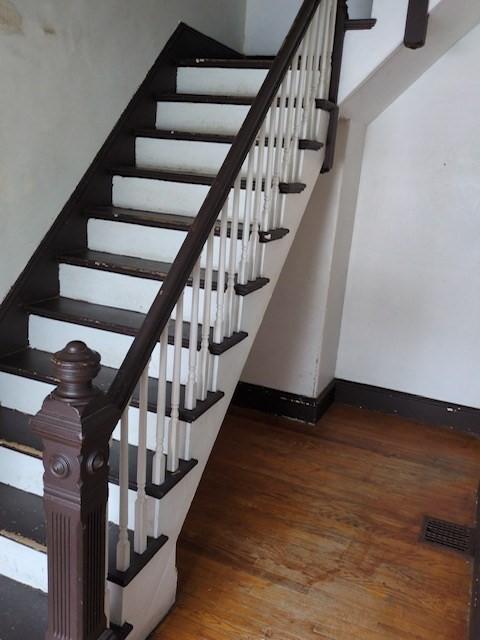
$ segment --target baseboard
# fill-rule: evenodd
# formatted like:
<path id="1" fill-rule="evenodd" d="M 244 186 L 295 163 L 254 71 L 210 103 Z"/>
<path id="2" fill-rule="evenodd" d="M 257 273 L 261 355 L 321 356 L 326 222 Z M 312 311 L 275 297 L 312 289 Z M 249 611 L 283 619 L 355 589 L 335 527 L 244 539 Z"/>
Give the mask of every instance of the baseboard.
<path id="1" fill-rule="evenodd" d="M 317 398 L 308 397 L 248 383 L 240 382 L 237 387 L 232 402 L 236 406 L 255 410 L 272 415 L 281 416 L 309 423 L 316 423 L 334 402 L 340 403 L 392 415 L 396 415 L 430 425 L 447 427 L 453 430 L 480 437 L 480 409 L 437 400 L 403 392 L 345 380 L 335 379 L 325 388 Z"/>
<path id="2" fill-rule="evenodd" d="M 337 379 L 335 386 L 335 401 L 345 404 L 393 415 L 397 415 L 431 425 L 448 427 L 453 430 L 473 435 L 480 436 L 480 409 L 437 400 L 416 395 L 360 383 Z"/>
<path id="3" fill-rule="evenodd" d="M 308 423 L 315 424 L 334 402 L 335 386 L 335 381 L 333 381 L 323 390 L 317 398 L 313 398 L 248 383 L 240 382 L 237 387 L 232 401 L 234 405 L 263 412 L 269 414 L 293 419 Z"/>

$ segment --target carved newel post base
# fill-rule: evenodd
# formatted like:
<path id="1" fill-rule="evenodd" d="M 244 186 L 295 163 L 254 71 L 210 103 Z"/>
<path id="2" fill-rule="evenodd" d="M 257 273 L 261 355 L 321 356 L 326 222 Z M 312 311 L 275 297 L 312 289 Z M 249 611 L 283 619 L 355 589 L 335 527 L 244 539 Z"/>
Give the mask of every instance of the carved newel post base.
<path id="1" fill-rule="evenodd" d="M 44 502 L 47 522 L 49 611 L 46 640 L 98 640 L 106 630 L 105 595 L 106 508 L 108 495 L 108 474 L 109 440 L 118 418 L 115 409 L 108 404 L 106 396 L 91 383 L 100 370 L 100 356 L 81 342 L 72 342 L 52 357 L 55 374 L 60 384 L 44 402 L 41 411 L 32 419 L 32 430 L 43 439 L 44 485 Z"/>

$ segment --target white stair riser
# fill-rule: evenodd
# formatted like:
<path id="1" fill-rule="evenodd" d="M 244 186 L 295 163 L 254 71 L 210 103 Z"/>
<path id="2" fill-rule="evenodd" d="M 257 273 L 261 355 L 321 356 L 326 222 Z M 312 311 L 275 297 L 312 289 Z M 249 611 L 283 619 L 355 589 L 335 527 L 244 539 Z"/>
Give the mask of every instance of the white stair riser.
<path id="1" fill-rule="evenodd" d="M 30 415 L 35 415 L 41 408 L 44 400 L 55 387 L 46 383 L 11 374 L 0 372 L 0 403 L 3 407 L 11 408 Z M 191 459 L 190 447 L 192 424 L 181 421 L 179 429 L 179 437 L 181 457 Z M 138 409 L 134 407 L 129 407 L 129 442 L 134 445 L 138 445 L 138 435 L 139 413 Z M 156 450 L 156 412 L 147 412 L 147 447 L 151 450 Z M 120 429 L 118 424 L 113 435 L 114 439 L 120 440 Z M 165 428 L 165 437 L 167 437 L 170 420 L 167 417 Z M 163 447 L 166 451 L 166 441 Z"/>
<path id="2" fill-rule="evenodd" d="M 115 176 L 113 180 L 113 205 L 117 207 L 161 213 L 186 215 L 196 217 L 210 188 L 205 185 L 201 185 L 143 178 L 126 178 Z M 246 189 L 242 188 L 240 194 L 240 215 L 243 215 L 246 197 Z M 228 216 L 232 218 L 232 209 L 233 197 L 230 196 Z"/>
<path id="3" fill-rule="evenodd" d="M 113 176 L 113 205 L 119 207 L 186 215 L 196 215 L 204 201 L 209 190 L 209 186 L 161 180 L 115 176 Z"/>
<path id="4" fill-rule="evenodd" d="M 157 106 L 157 114 L 156 125 L 157 129 L 188 132 L 236 135 L 241 127 L 250 108 L 248 105 L 212 104 L 181 102 L 159 102 Z"/>
<path id="5" fill-rule="evenodd" d="M 88 247 L 92 250 L 105 252 L 160 261 L 173 262 L 187 235 L 187 232 L 148 227 L 134 224 L 91 219 L 88 224 Z M 214 269 L 218 268 L 219 261 L 220 237 L 215 235 L 213 259 Z M 237 240 L 237 265 L 241 256 L 242 241 Z M 206 267 L 206 248 L 201 255 L 201 266 Z M 227 268 L 230 263 L 227 256 Z"/>
<path id="6" fill-rule="evenodd" d="M 148 312 L 161 287 L 161 282 L 125 275 L 64 264 L 60 264 L 60 295 L 66 297 L 123 309 L 144 313 Z M 184 320 L 189 321 L 191 316 L 192 288 L 188 286 L 185 291 L 184 302 Z M 216 292 L 212 291 L 211 324 L 214 324 L 217 298 Z M 201 311 L 200 322 L 202 318 L 204 301 L 204 291 L 200 289 L 200 307 Z M 175 318 L 175 309 L 173 315 Z"/>
<path id="7" fill-rule="evenodd" d="M 166 140 L 150 138 L 137 138 L 136 143 L 136 165 L 140 168 L 186 172 L 214 175 L 219 171 L 226 157 L 231 145 L 224 143 L 211 143 L 194 141 L 172 140 Z M 246 159 L 241 171 L 242 177 L 246 178 L 248 170 L 248 164 Z M 265 149 L 263 161 L 265 176 L 267 163 L 267 149 Z"/>
<path id="8" fill-rule="evenodd" d="M 17 541 L 8 539 L 0 536 L 0 560 L 1 574 L 6 577 L 44 592 L 48 592 L 47 558 L 46 554 L 26 546 Z"/>
<path id="9" fill-rule="evenodd" d="M 256 96 L 268 73 L 268 69 L 246 69 L 224 68 L 184 67 L 179 67 L 177 74 L 177 93 L 220 95 L 251 96 Z"/>
<path id="10" fill-rule="evenodd" d="M 149 138 L 136 138 L 136 166 L 144 168 L 163 169 L 175 171 L 207 173 L 212 175 L 218 172 L 232 146 L 225 143 L 215 143 L 196 141 L 168 140 Z"/>
<path id="11" fill-rule="evenodd" d="M 116 368 L 120 367 L 134 339 L 130 336 L 75 324 L 32 315 L 29 320 L 29 341 L 32 348 L 39 349 L 44 351 L 55 352 L 60 350 L 71 341 L 80 340 L 84 342 L 91 348 L 99 352 L 101 356 L 101 361 L 104 366 Z M 152 355 L 149 370 L 150 377 L 158 379 L 160 350 L 158 344 Z M 187 383 L 189 350 L 184 348 L 181 349 L 182 385 Z M 174 346 L 169 344 L 167 355 L 167 379 L 172 380 L 173 372 Z"/>

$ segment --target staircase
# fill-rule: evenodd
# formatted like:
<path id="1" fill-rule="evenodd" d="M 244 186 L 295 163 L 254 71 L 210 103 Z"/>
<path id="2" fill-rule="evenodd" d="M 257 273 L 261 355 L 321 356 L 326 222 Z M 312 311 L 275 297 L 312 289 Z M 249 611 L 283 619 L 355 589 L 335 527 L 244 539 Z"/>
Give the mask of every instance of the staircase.
<path id="1" fill-rule="evenodd" d="M 125 638 L 144 640 L 174 605 L 177 585 L 176 542 L 243 367 L 320 171 L 330 169 L 335 145 L 336 101 L 346 15 L 343 0 L 306 0 L 277 58 L 250 60 L 181 25 L 89 171 L 0 310 L 0 633 L 2 640 Z"/>

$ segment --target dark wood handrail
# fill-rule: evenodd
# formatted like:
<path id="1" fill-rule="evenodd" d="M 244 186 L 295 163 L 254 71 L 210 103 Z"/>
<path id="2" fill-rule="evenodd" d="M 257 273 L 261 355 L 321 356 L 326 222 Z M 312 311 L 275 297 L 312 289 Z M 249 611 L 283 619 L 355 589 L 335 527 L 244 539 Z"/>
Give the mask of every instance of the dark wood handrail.
<path id="1" fill-rule="evenodd" d="M 175 259 L 168 274 L 146 317 L 140 332 L 131 346 L 108 392 L 109 401 L 121 412 L 125 409 L 154 349 L 162 334 L 197 262 L 247 156 L 254 143 L 259 130 L 275 98 L 297 50 L 322 0 L 304 0 L 303 4 L 225 160 L 193 224 Z"/>
<path id="2" fill-rule="evenodd" d="M 404 43 L 407 48 L 416 49 L 423 47 L 425 45 L 428 27 L 429 9 L 429 0 L 410 0 L 408 9 L 405 33 L 404 39 Z"/>

